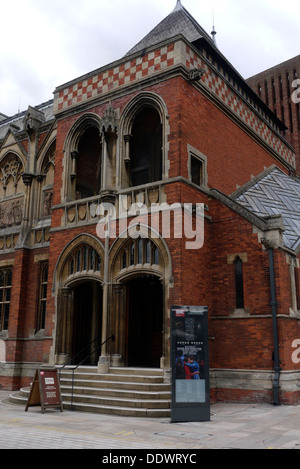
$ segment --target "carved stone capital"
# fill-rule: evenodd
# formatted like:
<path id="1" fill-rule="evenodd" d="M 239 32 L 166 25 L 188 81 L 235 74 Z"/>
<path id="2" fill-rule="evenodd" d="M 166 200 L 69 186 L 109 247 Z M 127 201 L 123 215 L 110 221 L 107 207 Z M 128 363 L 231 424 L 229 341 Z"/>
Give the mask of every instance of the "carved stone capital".
<path id="1" fill-rule="evenodd" d="M 32 174 L 27 173 L 23 173 L 22 176 L 23 181 L 26 186 L 31 186 L 32 182 L 32 180 L 33 180 L 35 176 Z"/>
<path id="2" fill-rule="evenodd" d="M 75 150 L 76 151 L 72 151 L 71 154 L 71 158 L 73 159 L 77 159 L 79 155 L 79 152 Z"/>

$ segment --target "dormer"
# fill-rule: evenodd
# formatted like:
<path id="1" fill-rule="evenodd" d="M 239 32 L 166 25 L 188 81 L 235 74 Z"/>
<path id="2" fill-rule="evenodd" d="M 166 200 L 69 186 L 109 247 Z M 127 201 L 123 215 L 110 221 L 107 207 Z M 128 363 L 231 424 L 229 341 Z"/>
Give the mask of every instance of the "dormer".
<path id="1" fill-rule="evenodd" d="M 45 122 L 45 118 L 44 113 L 40 111 L 33 107 L 29 106 L 27 111 L 23 120 L 24 126 L 24 130 L 28 133 L 29 137 L 32 133 L 38 133 L 40 126 Z"/>

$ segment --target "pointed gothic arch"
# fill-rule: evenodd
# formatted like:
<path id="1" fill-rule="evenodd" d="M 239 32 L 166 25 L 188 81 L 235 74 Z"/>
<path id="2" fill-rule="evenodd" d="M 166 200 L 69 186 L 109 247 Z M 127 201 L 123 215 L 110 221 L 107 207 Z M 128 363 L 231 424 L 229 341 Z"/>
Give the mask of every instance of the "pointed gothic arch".
<path id="1" fill-rule="evenodd" d="M 56 312 L 55 359 L 56 363 L 64 363 L 76 355 L 92 341 L 91 348 L 101 343 L 102 314 L 102 299 L 103 265 L 104 248 L 101 242 L 94 236 L 87 234 L 81 234 L 68 243 L 58 259 L 53 278 L 53 295 L 55 296 Z M 93 364 L 97 362 L 98 356 L 93 355 Z"/>
<path id="2" fill-rule="evenodd" d="M 63 198 L 67 201 L 91 196 L 100 191 L 101 181 L 101 153 L 102 139 L 101 135 L 102 129 L 102 120 L 97 114 L 91 113 L 86 113 L 75 122 L 69 131 L 66 138 L 64 146 L 64 175 Z"/>
<path id="3" fill-rule="evenodd" d="M 168 136 L 170 132 L 168 120 L 168 111 L 165 103 L 160 96 L 151 92 L 140 92 L 127 104 L 120 117 L 120 134 L 122 138 L 120 142 L 120 156 L 121 158 L 119 166 L 118 180 L 120 187 L 127 187 L 157 181 L 168 177 L 168 167 L 167 163 L 168 153 Z"/>
<path id="4" fill-rule="evenodd" d="M 108 335 L 115 334 L 114 353 L 121 358 L 121 363 L 130 366 L 145 366 L 166 367 L 169 362 L 169 310 L 168 306 L 169 290 L 173 284 L 171 256 L 166 242 L 152 228 L 145 225 L 138 225 L 140 236 L 136 237 L 130 230 L 136 231 L 137 225 L 125 231 L 115 240 L 110 249 L 110 280 L 111 288 L 110 319 Z M 142 362 L 137 360 L 138 356 L 143 358 Z M 141 342 L 136 337 L 142 337 Z M 139 341 L 140 349 L 136 346 Z M 143 344 L 145 348 L 142 353 Z"/>

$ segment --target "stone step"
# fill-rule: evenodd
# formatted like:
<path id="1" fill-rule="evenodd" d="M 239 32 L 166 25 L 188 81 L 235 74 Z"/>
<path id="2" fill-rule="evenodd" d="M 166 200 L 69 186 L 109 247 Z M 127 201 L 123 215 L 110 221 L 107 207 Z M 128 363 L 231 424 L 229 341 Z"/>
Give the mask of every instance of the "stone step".
<path id="1" fill-rule="evenodd" d="M 170 417 L 170 384 L 164 381 L 164 375 L 163 371 L 159 369 L 123 368 L 111 368 L 107 374 L 99 374 L 96 367 L 79 367 L 74 374 L 74 381 L 72 385 L 73 372 L 70 368 L 63 369 L 59 374 L 63 408 L 86 412 L 90 412 L 139 417 Z M 10 401 L 16 404 L 21 404 L 25 406 L 28 400 L 30 388 L 23 388 L 18 392 L 12 393 L 10 397 Z"/>
<path id="2" fill-rule="evenodd" d="M 152 409 L 159 408 L 170 408 L 170 400 L 155 399 L 143 398 L 144 399 L 129 398 L 125 398 L 109 396 L 105 396 L 85 394 L 80 393 L 81 390 L 77 390 L 73 394 L 69 393 L 62 392 L 62 397 L 63 401 L 67 402 L 80 403 L 92 404 L 110 406 L 127 407 L 134 408 L 148 408 Z"/>
<path id="3" fill-rule="evenodd" d="M 75 376 L 74 381 L 74 386 L 90 387 L 99 388 L 103 388 L 129 390 L 136 390 L 146 392 L 146 391 L 151 392 L 168 391 L 170 387 L 168 384 L 164 383 L 141 382 L 121 381 L 117 381 L 109 380 L 107 381 L 87 379 L 81 379 Z M 68 385 L 73 382 L 71 378 L 61 377 L 60 380 L 61 386 Z"/>
<path id="4" fill-rule="evenodd" d="M 101 404 L 94 401 L 89 402 L 88 400 L 76 400 L 73 396 L 73 400 L 71 403 L 71 395 L 66 395 L 62 394 L 62 401 L 64 410 L 65 409 L 86 412 L 90 412 L 97 413 L 117 415 L 123 416 L 161 418 L 170 416 L 169 402 L 167 402 L 161 407 L 143 405 L 129 406 L 126 400 L 126 406 L 119 406 L 116 400 L 113 404 L 114 405 L 103 402 Z M 22 389 L 22 392 L 15 392 L 10 395 L 10 402 L 14 404 L 26 406 L 30 391 L 30 387 L 26 390 Z"/>
<path id="5" fill-rule="evenodd" d="M 155 383 L 164 383 L 164 378 L 162 375 L 158 376 L 154 375 L 132 374 L 127 373 L 125 374 L 116 373 L 116 374 L 109 373 L 105 374 L 93 373 L 87 373 L 75 370 L 74 375 L 75 379 L 85 380 L 100 381 L 125 382 L 148 383 L 154 384 Z M 72 379 L 73 375 L 72 371 L 64 370 L 59 373 L 61 379 Z"/>
<path id="6" fill-rule="evenodd" d="M 134 389 L 124 389 L 108 387 L 104 388 L 100 387 L 80 386 L 73 386 L 73 394 L 80 392 L 81 394 L 94 395 L 119 397 L 129 399 L 147 399 L 170 400 L 170 390 L 168 386 L 166 386 L 166 390 L 150 391 L 146 391 Z M 60 387 L 62 393 L 72 392 L 72 386 L 68 384 L 61 383 Z"/>
<path id="7" fill-rule="evenodd" d="M 166 418 L 170 417 L 170 408 L 164 409 L 135 408 L 112 406 L 107 406 L 83 403 L 74 403 L 66 402 L 62 405 L 67 409 L 71 409 L 76 411 L 98 413 L 115 415 L 120 416 L 134 417 L 155 418 Z"/>
<path id="8" fill-rule="evenodd" d="M 109 369 L 109 373 L 113 373 L 114 375 L 118 374 L 125 375 L 134 375 L 153 376 L 157 376 L 164 377 L 164 370 L 163 370 L 159 368 L 148 368 L 132 367 L 128 368 L 122 367 L 112 367 Z"/>

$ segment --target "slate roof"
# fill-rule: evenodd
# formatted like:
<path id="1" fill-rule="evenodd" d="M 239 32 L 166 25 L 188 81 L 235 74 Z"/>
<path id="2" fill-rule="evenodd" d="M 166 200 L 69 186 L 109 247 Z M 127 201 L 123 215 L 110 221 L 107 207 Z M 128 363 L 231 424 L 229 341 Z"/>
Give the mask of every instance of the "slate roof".
<path id="1" fill-rule="evenodd" d="M 23 131 L 24 129 L 24 118 L 27 111 L 23 111 L 13 116 L 0 120 L 0 140 L 5 137 L 10 127 L 14 128 L 16 132 Z M 47 102 L 34 107 L 40 111 L 42 111 L 45 117 L 45 122 L 51 121 L 54 117 L 53 112 L 53 100 L 50 100 Z"/>
<path id="2" fill-rule="evenodd" d="M 251 183 L 236 191 L 232 196 L 234 200 L 255 214 L 262 217 L 276 215 L 281 215 L 283 220 L 285 230 L 283 234 L 283 238 L 284 246 L 295 251 L 300 245 L 300 179 L 290 177 L 275 167 L 270 170 L 265 172 L 261 177 Z"/>
<path id="3" fill-rule="evenodd" d="M 183 6 L 179 0 L 178 0 L 175 9 L 163 20 L 148 34 L 129 51 L 125 56 L 140 52 L 154 45 L 179 35 L 182 35 L 191 43 L 199 39 L 204 38 L 210 43 L 212 47 L 215 47 L 213 40 Z"/>

